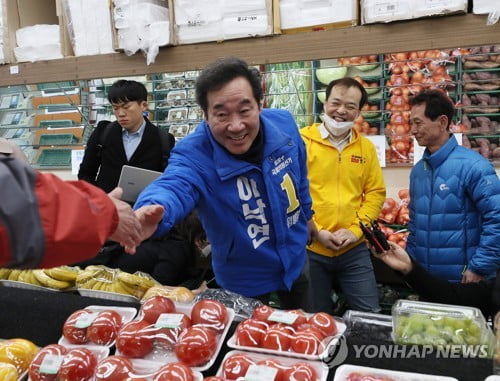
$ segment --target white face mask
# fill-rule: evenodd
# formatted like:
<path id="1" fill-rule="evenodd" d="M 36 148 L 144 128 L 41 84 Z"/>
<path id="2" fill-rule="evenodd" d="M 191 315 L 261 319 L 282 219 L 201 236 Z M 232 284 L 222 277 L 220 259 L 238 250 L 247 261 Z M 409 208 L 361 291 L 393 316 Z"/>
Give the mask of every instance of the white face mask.
<path id="1" fill-rule="evenodd" d="M 348 132 L 353 126 L 354 125 L 354 121 L 337 122 L 337 121 L 331 118 L 326 114 L 323 114 L 321 117 L 324 123 L 325 128 L 326 128 L 331 135 L 335 137 L 341 136 Z"/>

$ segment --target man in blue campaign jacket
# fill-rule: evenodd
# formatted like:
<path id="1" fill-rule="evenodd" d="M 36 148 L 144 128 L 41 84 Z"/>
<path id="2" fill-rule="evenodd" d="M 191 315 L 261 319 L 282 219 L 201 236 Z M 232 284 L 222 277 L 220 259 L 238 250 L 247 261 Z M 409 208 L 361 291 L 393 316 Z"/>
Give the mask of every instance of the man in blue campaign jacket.
<path id="1" fill-rule="evenodd" d="M 163 234 L 196 207 L 212 248 L 213 267 L 217 282 L 222 287 L 249 297 L 256 297 L 267 303 L 270 292 L 277 291 L 283 308 L 307 308 L 310 299 L 307 275 L 305 247 L 313 230 L 311 203 L 307 174 L 304 145 L 292 116 L 286 111 L 261 109 L 262 91 L 259 72 L 238 58 L 225 58 L 207 67 L 201 74 L 196 83 L 196 98 L 207 119 L 194 132 L 178 143 L 170 156 L 169 164 L 164 174 L 142 192 L 134 208 L 149 204 L 159 204 L 165 206 L 165 215 L 155 234 Z"/>
<path id="2" fill-rule="evenodd" d="M 500 266 L 500 182 L 491 163 L 479 154 L 458 144 L 454 136 L 450 134 L 449 128 L 454 112 L 453 102 L 440 90 L 425 90 L 410 100 L 411 108 L 410 122 L 413 134 L 420 145 L 426 147 L 423 157 L 414 167 L 410 176 L 410 234 L 408 238 L 407 250 L 418 262 L 435 275 L 450 281 L 476 282 L 484 278 L 492 277 Z"/>

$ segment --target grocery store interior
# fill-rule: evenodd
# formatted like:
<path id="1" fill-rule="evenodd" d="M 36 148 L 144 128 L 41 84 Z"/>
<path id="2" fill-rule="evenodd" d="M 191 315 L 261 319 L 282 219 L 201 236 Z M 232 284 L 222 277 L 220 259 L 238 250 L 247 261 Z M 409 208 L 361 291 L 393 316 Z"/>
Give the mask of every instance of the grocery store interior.
<path id="1" fill-rule="evenodd" d="M 196 130 L 205 117 L 195 98 L 195 83 L 202 69 L 220 57 L 236 56 L 259 69 L 262 79 L 263 107 L 289 110 L 299 128 L 321 123 L 326 86 L 334 79 L 353 77 L 367 90 L 368 99 L 353 127 L 374 144 L 383 175 L 387 198 L 378 220 L 387 239 L 405 248 L 409 230 L 408 191 L 411 171 L 424 152 L 410 133 L 410 97 L 427 88 L 444 90 L 457 108 L 450 128 L 459 144 L 474 150 L 490 162 L 500 177 L 500 3 L 496 0 L 254 0 L 241 2 L 192 0 L 1 0 L 0 54 L 0 136 L 18 145 L 36 171 L 54 174 L 64 180 L 76 180 L 87 142 L 100 120 L 117 120 L 106 96 L 112 84 L 121 78 L 143 83 L 148 92 L 146 116 L 153 124 L 173 135 L 177 143 Z M 263 307 L 254 301 L 220 289 L 188 289 L 177 284 L 161 284 L 150 275 L 138 276 L 97 265 L 87 270 L 64 266 L 53 271 L 0 269 L 0 380 L 150 380 L 273 380 L 346 381 L 381 380 L 500 380 L 500 315 L 485 316 L 478 308 L 428 303 L 395 272 L 377 259 L 373 259 L 381 309 L 380 314 L 350 310 L 341 291 L 333 293 L 335 330 L 322 336 L 317 349 L 300 353 L 290 349 L 241 344 L 238 330 Z M 212 326 L 221 323 L 209 331 L 207 357 L 197 362 L 181 351 L 180 332 L 196 322 Z M 448 330 L 469 334 L 470 341 L 457 334 L 441 344 L 478 346 L 479 353 L 440 351 L 430 331 Z M 162 296 L 176 302 L 149 307 L 161 311 L 151 322 L 145 323 L 145 301 Z M 114 320 L 105 314 L 118 316 L 105 341 L 92 329 L 100 321 Z M 299 319 L 287 313 L 273 320 L 297 329 Z M 271 296 L 265 321 L 279 309 L 279 301 Z M 125 283 L 124 289 L 103 286 L 94 279 Z M 298 313 L 304 324 L 314 325 L 313 313 Z M 447 322 L 448 326 L 428 326 L 426 318 Z M 162 327 L 163 333 L 153 333 L 152 327 Z M 204 321 L 203 307 L 211 317 Z M 185 352 L 199 344 L 188 344 Z"/>

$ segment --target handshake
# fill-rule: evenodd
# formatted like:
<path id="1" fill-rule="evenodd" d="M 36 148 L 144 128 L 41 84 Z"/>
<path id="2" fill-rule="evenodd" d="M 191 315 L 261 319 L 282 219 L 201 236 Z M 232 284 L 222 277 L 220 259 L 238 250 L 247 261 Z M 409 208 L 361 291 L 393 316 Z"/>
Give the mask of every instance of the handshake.
<path id="1" fill-rule="evenodd" d="M 120 243 L 128 254 L 135 254 L 136 248 L 143 241 L 151 236 L 157 228 L 164 215 L 164 208 L 160 205 L 152 205 L 144 206 L 135 211 L 125 202 L 120 200 L 123 192 L 121 188 L 116 188 L 108 194 L 108 195 L 115 205 L 118 216 L 118 224 L 115 230 L 108 239 Z"/>

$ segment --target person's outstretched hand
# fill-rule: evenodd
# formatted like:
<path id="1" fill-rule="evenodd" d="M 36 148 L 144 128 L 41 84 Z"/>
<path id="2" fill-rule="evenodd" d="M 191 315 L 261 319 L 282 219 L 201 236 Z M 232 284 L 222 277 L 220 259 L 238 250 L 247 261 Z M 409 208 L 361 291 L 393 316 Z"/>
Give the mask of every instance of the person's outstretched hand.
<path id="1" fill-rule="evenodd" d="M 125 247 L 133 248 L 134 253 L 135 251 L 135 247 L 141 243 L 141 224 L 139 220 L 130 205 L 120 199 L 123 193 L 122 188 L 116 188 L 108 194 L 108 195 L 115 205 L 119 217 L 118 225 L 114 233 L 109 238 L 110 240 L 118 242 Z"/>
<path id="2" fill-rule="evenodd" d="M 164 207 L 160 205 L 146 205 L 136 210 L 135 214 L 138 219 L 141 226 L 140 241 L 141 242 L 150 237 L 156 230 L 163 217 L 164 213 Z M 135 254 L 135 250 L 137 245 L 133 246 L 124 246 L 125 252 L 131 254 Z"/>
<path id="3" fill-rule="evenodd" d="M 374 256 L 382 261 L 394 270 L 399 271 L 404 274 L 408 273 L 413 269 L 413 265 L 410 257 L 406 251 L 394 242 L 388 241 L 389 246 L 390 244 L 390 249 L 379 254 L 375 252 L 375 250 L 371 250 Z"/>

